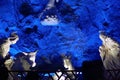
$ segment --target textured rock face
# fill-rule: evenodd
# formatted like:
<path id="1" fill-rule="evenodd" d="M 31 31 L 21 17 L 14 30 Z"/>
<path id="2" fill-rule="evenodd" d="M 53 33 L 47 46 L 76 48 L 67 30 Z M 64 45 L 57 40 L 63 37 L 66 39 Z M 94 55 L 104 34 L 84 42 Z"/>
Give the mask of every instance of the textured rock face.
<path id="1" fill-rule="evenodd" d="M 25 53 L 27 52 L 17 53 L 19 54 L 15 55 L 15 59 L 16 58 L 14 61 L 12 67 L 11 65 L 11 70 L 30 70 L 30 67 L 35 67 L 36 65 L 35 61 L 36 57 L 35 59 L 37 51 L 34 52 Z M 19 65 L 20 64 L 22 65 Z"/>
<path id="2" fill-rule="evenodd" d="M 26 52 L 19 53 L 14 56 L 14 57 L 13 59 L 10 55 L 9 57 L 7 56 L 11 54 L 9 54 L 10 48 L 10 46 L 14 44 L 16 44 L 16 43 L 19 39 L 18 35 L 14 32 L 12 33 L 11 33 L 10 37 L 7 38 L 0 46 L 0 67 L 1 69 L 16 70 L 22 71 L 25 70 L 30 70 L 31 67 L 35 67 L 36 65 L 35 58 L 36 60 L 36 55 L 37 51 L 33 52 L 26 53 Z M 10 74 L 9 76 L 10 80 L 14 80 L 11 78 L 17 79 L 18 74 L 14 72 L 12 74 L 12 72 L 10 73 L 14 76 L 12 78 Z M 4 73 L 4 70 L 3 71 Z"/>
<path id="3" fill-rule="evenodd" d="M 101 32 L 100 35 L 100 39 L 101 39 L 103 43 L 102 46 L 99 47 L 99 50 L 102 61 L 104 66 L 106 70 L 112 70 L 117 69 L 115 70 L 120 69 L 120 44 L 110 37 L 108 36 L 103 32 Z M 120 78 L 120 76 L 117 74 L 115 74 L 119 71 L 110 71 L 112 72 L 105 71 L 105 76 L 107 80 L 119 80 Z"/>
<path id="4" fill-rule="evenodd" d="M 63 61 L 63 66 L 65 68 L 65 70 L 75 70 L 72 63 L 71 63 L 71 59 L 70 58 L 72 57 L 69 55 L 69 56 L 66 56 L 67 55 L 61 54 L 61 56 Z M 58 76 L 61 78 L 59 80 L 65 80 L 66 79 L 69 80 L 69 79 L 66 78 L 69 76 L 70 77 L 70 79 L 73 79 L 74 80 L 75 79 L 75 75 L 77 74 L 73 72 L 67 72 L 68 73 L 56 72 L 58 76 L 55 75 L 53 77 L 54 80 L 58 80 Z M 63 74 L 63 75 L 62 74 Z M 62 76 L 61 76 L 62 75 Z"/>
<path id="5" fill-rule="evenodd" d="M 69 70 L 75 70 L 71 62 L 70 56 L 64 56 L 63 59 L 63 63 L 65 64 L 63 64 L 66 69 Z M 71 72 L 66 73 L 70 76 L 70 78 L 74 80 L 75 79 L 75 75 Z"/>
<path id="6" fill-rule="evenodd" d="M 104 34 L 106 33 L 101 32 L 100 35 L 100 39 L 102 40 L 103 44 L 104 45 L 100 46 L 99 51 L 100 51 L 100 55 L 102 59 L 103 63 L 105 67 L 105 69 L 120 69 L 120 47 L 119 43 L 118 43 L 110 37 L 106 35 Z"/>
<path id="7" fill-rule="evenodd" d="M 17 70 L 18 71 L 31 70 L 31 68 L 36 66 L 35 60 L 36 58 L 35 59 L 37 51 L 33 52 L 25 53 L 27 52 L 18 53 L 17 56 L 16 54 L 14 60 L 11 59 L 7 60 L 6 60 L 5 64 L 8 69 L 8 70 L 12 71 L 16 71 Z M 11 80 L 15 79 L 16 80 L 17 80 L 21 77 L 19 77 L 19 73 L 17 72 L 12 72 L 10 73 L 8 78 Z M 26 73 L 22 73 L 21 75 L 20 73 L 20 76 L 25 75 L 26 75 Z"/>
<path id="8" fill-rule="evenodd" d="M 11 45 L 16 43 L 19 39 L 18 35 L 16 33 L 12 33 L 11 36 L 6 39 L 0 46 L 0 58 L 6 59 L 4 58 L 8 55 L 10 55 L 8 53 L 10 49 L 10 47 Z"/>
<path id="9" fill-rule="evenodd" d="M 120 25 L 119 27 L 120 20 L 119 16 L 120 10 L 119 11 L 120 5 L 119 6 L 120 2 L 119 0 L 5 0 L 7 1 L 1 0 L 0 3 L 0 11 L 1 9 L 0 18 L 0 38 L 2 39 L 4 35 L 4 37 L 8 36 L 11 32 L 16 31 L 17 31 L 19 36 L 20 36 L 20 40 L 15 44 L 17 45 L 12 45 L 11 48 L 10 53 L 13 54 L 13 55 L 23 51 L 25 52 L 29 52 L 32 50 L 39 50 L 38 55 L 38 60 L 41 55 L 50 56 L 48 57 L 51 61 L 51 57 L 56 57 L 53 55 L 58 55 L 56 54 L 71 52 L 72 54 L 72 61 L 75 66 L 81 66 L 83 61 L 86 60 L 91 60 L 100 59 L 100 57 L 98 54 L 98 49 L 101 41 L 98 37 L 98 32 L 99 30 L 103 30 L 107 31 L 113 35 L 119 40 L 120 30 L 119 32 Z M 19 11 L 21 5 L 21 7 L 22 15 Z M 41 16 L 41 20 L 40 18 L 40 14 L 43 13 L 45 14 Z M 55 26 L 54 27 L 52 22 L 56 22 Z M 45 25 L 40 24 L 42 21 Z M 24 2 L 28 4 L 23 5 Z M 48 8 L 47 12 L 45 9 Z M 25 6 L 26 8 L 23 7 Z M 56 7 L 54 8 L 51 7 Z"/>
<path id="10" fill-rule="evenodd" d="M 49 0 L 49 1 L 44 10 L 40 15 L 40 18 L 43 18 L 41 20 L 41 24 L 45 26 L 47 25 L 48 26 L 52 26 L 60 24 L 59 23 L 59 19 L 58 19 L 56 5 L 59 1 L 60 2 L 59 0 Z M 43 17 L 44 15 L 44 19 Z M 56 3 L 56 4 L 55 4 L 55 3 Z"/>

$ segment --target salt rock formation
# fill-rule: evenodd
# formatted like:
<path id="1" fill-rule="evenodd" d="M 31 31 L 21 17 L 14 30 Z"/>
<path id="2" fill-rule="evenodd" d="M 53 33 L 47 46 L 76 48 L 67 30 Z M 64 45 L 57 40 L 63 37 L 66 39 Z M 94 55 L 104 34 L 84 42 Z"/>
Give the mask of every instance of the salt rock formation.
<path id="1" fill-rule="evenodd" d="M 64 56 L 63 54 L 63 59 L 64 67 L 68 70 L 75 70 L 72 64 L 71 60 L 71 56 Z M 67 72 L 67 73 L 70 77 L 70 78 L 74 80 L 75 79 L 75 75 L 71 72 Z"/>
<path id="2" fill-rule="evenodd" d="M 15 44 L 19 39 L 18 35 L 14 32 L 10 34 L 12 35 L 6 39 L 0 46 L 0 59 L 5 59 L 6 55 L 7 56 L 10 49 L 10 45 Z"/>
<path id="3" fill-rule="evenodd" d="M 57 14 L 56 3 L 59 3 L 61 1 L 57 0 L 49 0 L 49 1 L 43 12 L 40 14 L 41 24 L 44 25 L 51 26 L 52 25 L 53 26 L 59 24 L 59 20 Z"/>
<path id="4" fill-rule="evenodd" d="M 100 36 L 101 41 L 102 39 L 103 45 L 99 47 L 100 56 L 101 56 L 104 66 L 106 69 L 120 69 L 120 47 L 119 43 L 114 40 L 110 37 L 108 36 L 103 32 L 102 33 L 101 31 Z"/>
<path id="5" fill-rule="evenodd" d="M 42 25 L 56 25 L 60 22 L 59 21 L 56 15 L 50 15 L 52 16 L 47 15 L 45 19 L 42 21 L 41 22 Z"/>
<path id="6" fill-rule="evenodd" d="M 68 72 L 62 75 L 62 72 L 57 72 L 57 74 L 58 76 L 55 75 L 55 76 L 53 76 L 53 78 L 54 80 L 58 80 L 58 76 L 61 78 L 59 80 L 70 80 L 70 79 L 75 80 L 75 73 L 73 74 L 73 72 Z M 71 58 L 71 56 L 66 56 L 65 54 L 61 54 L 61 56 L 63 61 L 63 66 L 64 66 L 65 70 L 75 70 L 72 64 L 70 57 Z M 67 78 L 68 75 L 70 77 L 70 79 L 69 78 Z M 62 75 L 62 76 L 61 76 Z"/>
<path id="7" fill-rule="evenodd" d="M 120 44 L 116 41 L 110 37 L 105 34 L 105 32 L 100 32 L 100 35 L 99 36 L 103 43 L 99 48 L 100 55 L 104 66 L 106 70 L 120 69 Z M 118 77 L 119 80 L 120 78 L 120 76 L 116 76 L 114 71 L 113 73 L 112 71 L 111 75 L 114 77 Z M 113 79 L 109 79 L 111 78 L 107 76 L 107 79 L 111 80 Z M 106 73 L 105 75 L 107 75 Z"/>
<path id="8" fill-rule="evenodd" d="M 9 68 L 12 70 L 30 70 L 30 67 L 35 67 L 36 66 L 36 62 L 35 62 L 37 51 L 33 51 L 35 52 L 27 52 L 29 53 L 23 52 L 19 53 L 15 55 L 15 58 L 13 60 L 13 65 Z M 19 65 L 20 64 L 22 65 Z"/>
<path id="9" fill-rule="evenodd" d="M 37 51 L 33 51 L 35 52 L 27 52 L 29 53 L 23 52 L 16 54 L 14 59 L 12 61 L 11 59 L 11 64 L 5 64 L 8 69 L 9 70 L 14 71 L 18 70 L 17 71 L 32 70 L 30 69 L 36 66 L 36 62 L 35 62 Z M 11 80 L 15 80 L 13 79 L 17 80 L 21 77 L 18 76 L 26 75 L 27 75 L 27 74 L 23 72 L 23 73 L 19 75 L 18 72 L 10 72 L 9 79 Z"/>
<path id="10" fill-rule="evenodd" d="M 8 63 L 10 65 L 12 61 L 13 60 L 9 59 L 9 55 L 8 57 L 10 48 L 11 45 L 16 43 L 19 39 L 18 35 L 14 32 L 13 32 L 10 37 L 9 37 L 2 42 L 4 43 L 1 43 L 0 48 L 0 74 L 4 75 L 5 76 L 0 76 L 0 80 L 7 80 L 8 76 L 7 69 L 5 65 L 4 66 L 5 62 L 8 66 Z M 7 62 L 6 63 L 6 61 L 7 61 Z"/>

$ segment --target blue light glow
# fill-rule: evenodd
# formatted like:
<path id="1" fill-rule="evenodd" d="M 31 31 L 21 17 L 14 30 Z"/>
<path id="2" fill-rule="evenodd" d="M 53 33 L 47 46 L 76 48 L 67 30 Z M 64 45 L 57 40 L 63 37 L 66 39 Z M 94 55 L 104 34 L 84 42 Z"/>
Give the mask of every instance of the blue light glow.
<path id="1" fill-rule="evenodd" d="M 43 21 L 40 18 L 40 14 L 43 13 L 48 0 L 28 0 L 32 2 L 27 2 L 28 5 L 29 3 L 28 9 L 30 6 L 32 10 L 26 9 L 19 6 L 21 6 L 23 2 L 27 0 L 17 0 L 17 2 L 14 0 L 5 0 L 7 1 L 1 0 L 0 3 L 0 11 L 0 39 L 7 38 L 10 34 L 12 32 L 17 31 L 17 33 L 20 39 L 17 43 L 12 46 L 11 45 L 10 54 L 14 55 L 20 52 L 28 52 L 38 50 L 37 57 L 37 61 L 41 61 L 39 57 L 44 55 L 44 56 L 48 58 L 52 61 L 56 55 L 64 54 L 68 54 L 72 56 L 71 60 L 74 66 L 79 67 L 81 66 L 83 61 L 88 60 L 96 60 L 100 59 L 99 53 L 98 49 L 101 44 L 101 42 L 99 38 L 99 31 L 102 30 L 108 31 L 107 32 L 119 41 L 118 36 L 119 38 L 120 32 L 118 29 L 120 28 L 119 22 L 120 23 L 119 17 L 120 9 L 119 11 L 120 5 L 117 3 L 120 3 L 120 1 L 118 0 L 106 0 L 105 2 L 101 0 L 63 0 L 59 3 L 55 4 L 55 12 L 52 11 L 50 15 L 57 16 L 56 21 L 50 22 L 54 17 L 50 19 L 49 23 L 45 23 L 48 21 L 41 23 L 39 22 Z M 46 18 L 46 14 L 50 14 L 49 13 L 45 13 L 42 17 Z M 24 11 L 21 14 L 19 11 L 20 8 Z M 25 12 L 29 11 L 29 13 Z M 43 1 L 42 3 L 40 2 Z"/>

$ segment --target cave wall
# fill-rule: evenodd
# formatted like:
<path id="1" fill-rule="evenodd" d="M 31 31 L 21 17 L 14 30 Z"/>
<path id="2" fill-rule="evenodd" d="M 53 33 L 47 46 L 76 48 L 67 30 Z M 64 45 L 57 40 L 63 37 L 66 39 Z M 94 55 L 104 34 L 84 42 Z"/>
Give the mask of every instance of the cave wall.
<path id="1" fill-rule="evenodd" d="M 48 2 L 48 0 L 16 0 L 18 1 L 12 0 L 1 0 L 0 3 L 0 13 L 0 40 L 9 36 L 11 32 L 17 32 L 20 38 L 20 39 L 16 44 L 11 46 L 10 54 L 13 55 L 18 54 L 16 53 L 24 51 L 27 52 L 37 50 L 39 50 L 37 56 L 38 62 L 41 61 L 39 57 L 44 56 L 50 59 L 54 64 L 54 60 L 56 56 L 62 53 L 72 55 L 72 63 L 76 66 L 81 66 L 83 61 L 88 60 L 96 60 L 100 59 L 99 53 L 98 49 L 101 44 L 101 40 L 99 38 L 99 30 L 103 30 L 109 33 L 109 35 L 119 41 L 120 32 L 119 31 L 120 25 L 119 27 L 120 20 L 119 16 L 120 10 L 119 0 L 73 0 L 62 0 L 58 3 L 56 3 L 55 10 L 56 8 L 56 12 L 50 12 L 56 14 L 57 14 L 59 20 L 59 24 L 52 26 L 43 25 L 40 23 L 41 19 L 40 20 L 39 16 L 44 10 Z M 28 2 L 27 6 L 25 5 L 27 7 L 25 10 L 24 6 L 22 9 L 21 7 L 23 2 Z M 28 15 L 23 15 L 27 13 L 25 12 L 30 12 L 26 14 Z M 20 9 L 21 8 L 22 12 L 21 14 Z"/>

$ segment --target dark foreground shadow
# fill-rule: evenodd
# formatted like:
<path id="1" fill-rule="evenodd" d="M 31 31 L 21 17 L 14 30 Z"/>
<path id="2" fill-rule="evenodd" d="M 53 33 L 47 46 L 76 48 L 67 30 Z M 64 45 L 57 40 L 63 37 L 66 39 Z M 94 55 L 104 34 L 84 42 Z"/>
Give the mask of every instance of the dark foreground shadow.
<path id="1" fill-rule="evenodd" d="M 97 60 L 93 61 L 87 61 L 83 62 L 82 70 L 83 74 L 83 80 L 104 80 L 104 69 L 103 64 L 101 60 Z"/>
<path id="2" fill-rule="evenodd" d="M 8 70 L 5 66 L 3 62 L 1 60 L 0 65 L 0 80 L 8 80 Z"/>

